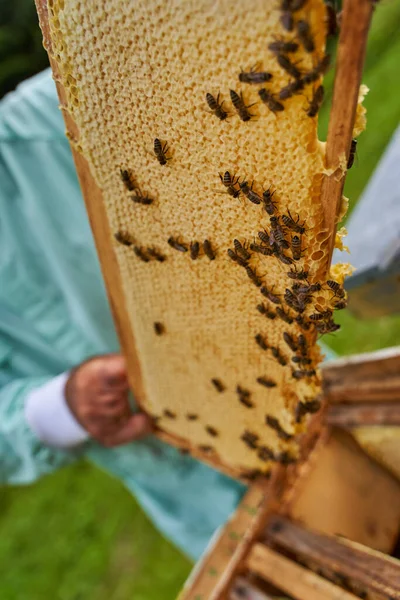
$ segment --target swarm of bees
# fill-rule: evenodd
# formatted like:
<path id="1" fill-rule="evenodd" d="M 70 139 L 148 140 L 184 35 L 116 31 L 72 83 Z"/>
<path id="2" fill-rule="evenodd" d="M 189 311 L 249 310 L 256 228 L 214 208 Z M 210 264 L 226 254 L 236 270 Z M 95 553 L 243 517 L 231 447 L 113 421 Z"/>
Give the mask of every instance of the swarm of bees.
<path id="1" fill-rule="evenodd" d="M 227 171 L 224 179 L 234 185 L 235 196 L 242 194 L 254 205 L 263 205 L 269 217 L 269 224 L 257 233 L 258 238 L 256 242 L 241 241 L 234 238 L 233 247 L 227 249 L 228 258 L 234 263 L 244 269 L 249 279 L 259 290 L 264 300 L 255 306 L 259 314 L 270 320 L 278 318 L 289 325 L 296 323 L 303 331 L 315 331 L 320 334 L 332 333 L 340 329 L 333 319 L 333 311 L 345 308 L 347 304 L 345 291 L 337 281 L 329 279 L 323 283 L 310 283 L 311 273 L 302 263 L 306 250 L 304 239 L 307 235 L 307 227 L 298 214 L 293 214 L 288 210 L 282 214 L 278 207 L 278 201 L 272 198 L 276 191 L 271 192 L 271 188 L 261 194 L 254 190 L 254 181 L 250 186 L 245 180 L 241 181 L 240 176 L 232 176 Z M 301 334 L 297 336 L 285 331 L 283 337 L 283 341 L 293 354 L 289 359 L 279 347 L 271 345 L 262 333 L 257 333 L 254 339 L 259 348 L 264 351 L 268 351 L 281 366 L 290 365 L 293 379 L 297 380 L 314 378 L 317 374 L 313 364 L 313 359 L 310 355 L 305 336 Z M 266 269 L 263 274 L 253 264 L 253 258 L 257 258 L 258 262 L 266 257 L 273 257 L 291 268 L 286 273 L 288 283 L 283 292 L 279 293 L 263 279 Z M 314 295 L 321 292 L 330 295 L 328 308 L 321 309 L 314 299 Z M 263 378 L 259 378 L 258 382 L 268 387 Z"/>
<path id="2" fill-rule="evenodd" d="M 310 23 L 304 18 L 296 20 L 298 12 L 306 5 L 307 0 L 281 0 L 280 4 L 281 16 L 281 23 L 285 31 L 294 33 L 295 39 L 277 39 L 269 44 L 268 48 L 274 55 L 279 66 L 292 78 L 286 86 L 274 92 L 264 87 L 258 90 L 259 99 L 275 114 L 285 110 L 284 101 L 303 91 L 306 86 L 312 84 L 325 74 L 330 65 L 330 55 L 322 55 L 310 71 L 305 70 L 289 57 L 298 51 L 301 45 L 307 53 L 312 54 L 315 50 L 315 41 Z M 231 89 L 229 93 L 234 112 L 230 113 L 223 106 L 225 101 L 220 101 L 221 94 L 219 91 L 216 97 L 207 91 L 206 98 L 206 103 L 213 114 L 219 119 L 223 121 L 236 112 L 240 119 L 245 122 L 249 122 L 256 115 L 248 110 L 258 102 L 249 103 L 245 98 L 242 91 L 237 92 Z M 262 85 L 269 82 L 273 79 L 273 75 L 266 71 L 260 70 L 260 62 L 246 71 L 242 69 L 237 77 L 241 83 L 253 85 Z M 323 100 L 324 94 L 322 84 L 312 91 L 311 97 L 306 113 L 311 119 L 317 116 Z M 328 4 L 326 21 L 327 35 L 335 35 L 338 31 L 336 14 L 332 4 Z M 231 183 L 227 179 L 225 184 L 228 188 Z M 236 191 L 233 183 L 231 190 Z"/>

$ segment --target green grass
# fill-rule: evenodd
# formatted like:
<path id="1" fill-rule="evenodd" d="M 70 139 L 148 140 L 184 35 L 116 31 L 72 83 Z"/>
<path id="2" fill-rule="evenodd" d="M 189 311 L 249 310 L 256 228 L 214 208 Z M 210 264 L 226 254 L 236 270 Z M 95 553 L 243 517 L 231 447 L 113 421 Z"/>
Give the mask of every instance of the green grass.
<path id="1" fill-rule="evenodd" d="M 82 462 L 43 479 L 35 485 L 23 488 L 3 488 L 0 493 L 0 599 L 5 600 L 166 600 L 175 598 L 192 565 L 181 554 L 159 535 L 144 515 L 131 495 L 120 483 L 86 463 Z"/>
<path id="2" fill-rule="evenodd" d="M 157 533 L 129 493 L 116 481 L 87 464 L 80 463 L 26 488 L 3 488 L 0 492 L 0 600 L 169 600 L 174 599 L 190 568 L 189 562 Z M 360 136 L 357 162 L 349 174 L 345 191 L 354 206 L 400 119 L 400 103 L 397 96 L 398 64 L 400 57 L 400 39 L 397 34 L 400 27 L 400 2 L 380 3 L 375 15 L 370 37 L 364 81 L 371 89 L 366 101 L 368 112 L 368 130 Z M 369 351 L 398 343 L 400 336 L 400 317 L 361 321 L 346 312 L 337 317 L 342 326 L 341 332 L 324 340 L 330 347 L 341 354 Z M 326 131 L 327 107 L 321 112 L 321 132 Z"/>

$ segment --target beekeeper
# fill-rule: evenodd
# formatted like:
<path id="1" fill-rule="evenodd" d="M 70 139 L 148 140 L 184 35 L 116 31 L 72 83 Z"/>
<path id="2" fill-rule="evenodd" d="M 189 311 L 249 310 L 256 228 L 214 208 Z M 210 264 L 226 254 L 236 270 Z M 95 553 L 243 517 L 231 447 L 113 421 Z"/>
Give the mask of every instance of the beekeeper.
<path id="1" fill-rule="evenodd" d="M 0 483 L 27 484 L 84 455 L 97 465 L 121 480 L 132 492 L 160 530 L 190 557 L 197 558 L 203 550 L 214 530 L 226 520 L 245 490 L 242 485 L 162 443 L 151 435 L 151 427 L 146 415 L 132 411 L 129 403 L 125 361 L 120 354 L 90 229 L 60 111 L 54 83 L 49 70 L 25 82 L 0 102 Z"/>

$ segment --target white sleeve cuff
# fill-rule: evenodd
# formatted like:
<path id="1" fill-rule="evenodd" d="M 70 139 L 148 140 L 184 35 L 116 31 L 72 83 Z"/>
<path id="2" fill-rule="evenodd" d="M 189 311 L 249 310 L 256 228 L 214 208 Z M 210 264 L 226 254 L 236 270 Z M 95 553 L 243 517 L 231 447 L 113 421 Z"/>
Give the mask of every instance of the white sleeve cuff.
<path id="1" fill-rule="evenodd" d="M 61 449 L 66 449 L 74 447 L 81 444 L 89 438 L 89 435 L 77 421 L 70 410 L 67 404 L 64 393 L 66 382 L 70 373 L 64 373 L 52 379 L 44 385 L 31 391 L 26 398 L 24 411 L 26 420 L 32 430 L 43 443 L 49 446 Z"/>

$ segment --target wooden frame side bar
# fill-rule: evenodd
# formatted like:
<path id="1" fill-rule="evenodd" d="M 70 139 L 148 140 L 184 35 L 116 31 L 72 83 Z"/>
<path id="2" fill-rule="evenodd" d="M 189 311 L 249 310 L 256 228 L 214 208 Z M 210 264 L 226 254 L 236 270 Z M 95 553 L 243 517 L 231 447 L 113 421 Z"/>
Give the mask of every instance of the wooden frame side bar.
<path id="1" fill-rule="evenodd" d="M 368 33 L 374 5 L 373 0 L 344 0 L 341 29 L 340 31 L 332 105 L 329 124 L 326 148 L 326 167 L 330 174 L 324 176 L 321 193 L 321 202 L 324 214 L 324 228 L 329 232 L 328 253 L 324 270 L 328 270 L 331 261 L 335 240 L 337 218 L 340 208 L 344 183 L 347 170 L 346 168 L 353 132 L 359 93 L 366 51 Z"/>
<path id="2" fill-rule="evenodd" d="M 281 548 L 294 554 L 299 560 L 311 562 L 321 568 L 338 574 L 352 583 L 361 586 L 363 590 L 384 595 L 393 599 L 400 599 L 400 561 L 361 545 L 342 538 L 337 538 L 306 529 L 299 525 L 281 516 L 274 516 L 270 520 L 266 529 L 266 539 Z"/>
<path id="3" fill-rule="evenodd" d="M 264 529 L 269 516 L 278 509 L 280 498 L 284 489 L 285 471 L 282 467 L 277 467 L 268 483 L 263 486 L 255 484 L 250 488 L 231 519 L 223 528 L 220 534 L 212 546 L 196 566 L 180 594 L 177 600 L 195 600 L 199 598 L 210 600 L 218 600 L 225 599 L 234 580 L 242 568 L 243 562 L 256 538 Z"/>

